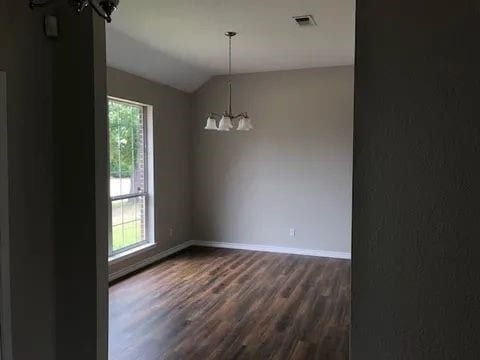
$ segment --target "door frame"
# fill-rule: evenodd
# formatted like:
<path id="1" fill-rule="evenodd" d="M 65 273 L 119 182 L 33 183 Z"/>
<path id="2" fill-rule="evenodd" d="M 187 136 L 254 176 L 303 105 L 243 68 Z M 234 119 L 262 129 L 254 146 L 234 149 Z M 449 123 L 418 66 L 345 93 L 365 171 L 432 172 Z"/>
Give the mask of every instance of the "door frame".
<path id="1" fill-rule="evenodd" d="M 9 212 L 9 189 L 8 166 L 7 105 L 7 75 L 5 71 L 0 71 L 0 360 L 13 360 L 12 349 L 11 318 L 10 285 L 10 255 Z"/>

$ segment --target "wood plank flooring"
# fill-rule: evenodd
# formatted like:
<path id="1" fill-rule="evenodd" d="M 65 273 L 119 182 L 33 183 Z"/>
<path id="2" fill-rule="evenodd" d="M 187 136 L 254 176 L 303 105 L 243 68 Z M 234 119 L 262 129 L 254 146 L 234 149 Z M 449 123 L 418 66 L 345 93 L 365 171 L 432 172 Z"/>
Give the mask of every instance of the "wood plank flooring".
<path id="1" fill-rule="evenodd" d="M 187 250 L 115 285 L 110 288 L 110 313 L 109 356 L 110 360 L 221 359 L 260 359 L 304 359 L 341 360 L 348 359 L 350 306 L 350 261 L 292 255 L 194 247 Z"/>

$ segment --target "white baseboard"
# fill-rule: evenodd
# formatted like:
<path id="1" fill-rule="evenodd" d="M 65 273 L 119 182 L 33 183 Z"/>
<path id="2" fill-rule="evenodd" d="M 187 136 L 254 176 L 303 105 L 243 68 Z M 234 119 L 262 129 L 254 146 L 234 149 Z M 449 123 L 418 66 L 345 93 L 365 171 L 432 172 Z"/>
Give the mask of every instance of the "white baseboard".
<path id="1" fill-rule="evenodd" d="M 187 248 L 193 245 L 193 241 L 188 241 L 181 244 L 150 257 L 131 265 L 124 268 L 116 272 L 109 274 L 109 281 L 113 281 L 117 279 L 127 275 L 142 268 L 146 267 L 164 258 L 174 254 Z"/>
<path id="2" fill-rule="evenodd" d="M 278 253 L 291 254 L 311 256 L 332 258 L 341 259 L 351 259 L 351 252 L 341 252 L 318 250 L 314 250 L 294 248 L 274 246 L 261 245 L 251 244 L 231 243 L 221 242 L 215 242 L 194 240 L 190 242 L 192 245 L 221 248 L 235 249 L 256 251 Z"/>
<path id="3" fill-rule="evenodd" d="M 303 255 L 310 256 L 343 259 L 351 259 L 351 253 L 347 252 L 339 252 L 319 250 L 313 250 L 294 248 L 249 244 L 218 242 L 191 240 L 169 249 L 131 265 L 109 275 L 109 281 L 113 281 L 154 263 L 164 258 L 174 254 L 192 246 L 197 246 L 234 249 L 277 253 Z"/>

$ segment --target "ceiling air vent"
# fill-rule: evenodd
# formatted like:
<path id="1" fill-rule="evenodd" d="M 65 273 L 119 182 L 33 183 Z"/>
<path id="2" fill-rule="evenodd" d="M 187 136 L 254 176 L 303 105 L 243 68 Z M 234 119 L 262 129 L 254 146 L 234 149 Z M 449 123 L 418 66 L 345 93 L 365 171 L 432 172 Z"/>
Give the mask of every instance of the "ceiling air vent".
<path id="1" fill-rule="evenodd" d="M 293 18 L 300 27 L 316 26 L 317 25 L 312 15 L 305 15 L 301 16 L 297 16 L 293 17 Z"/>

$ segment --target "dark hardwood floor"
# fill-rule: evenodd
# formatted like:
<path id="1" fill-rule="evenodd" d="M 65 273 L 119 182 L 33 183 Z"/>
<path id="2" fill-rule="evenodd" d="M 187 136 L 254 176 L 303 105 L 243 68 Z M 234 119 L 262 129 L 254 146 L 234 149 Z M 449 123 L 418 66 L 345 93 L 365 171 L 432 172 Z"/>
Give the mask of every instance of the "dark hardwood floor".
<path id="1" fill-rule="evenodd" d="M 326 359 L 348 359 L 350 306 L 350 262 L 332 259 L 234 250 L 195 247 L 187 250 L 115 285 L 110 288 L 110 360 L 217 359 Z"/>

